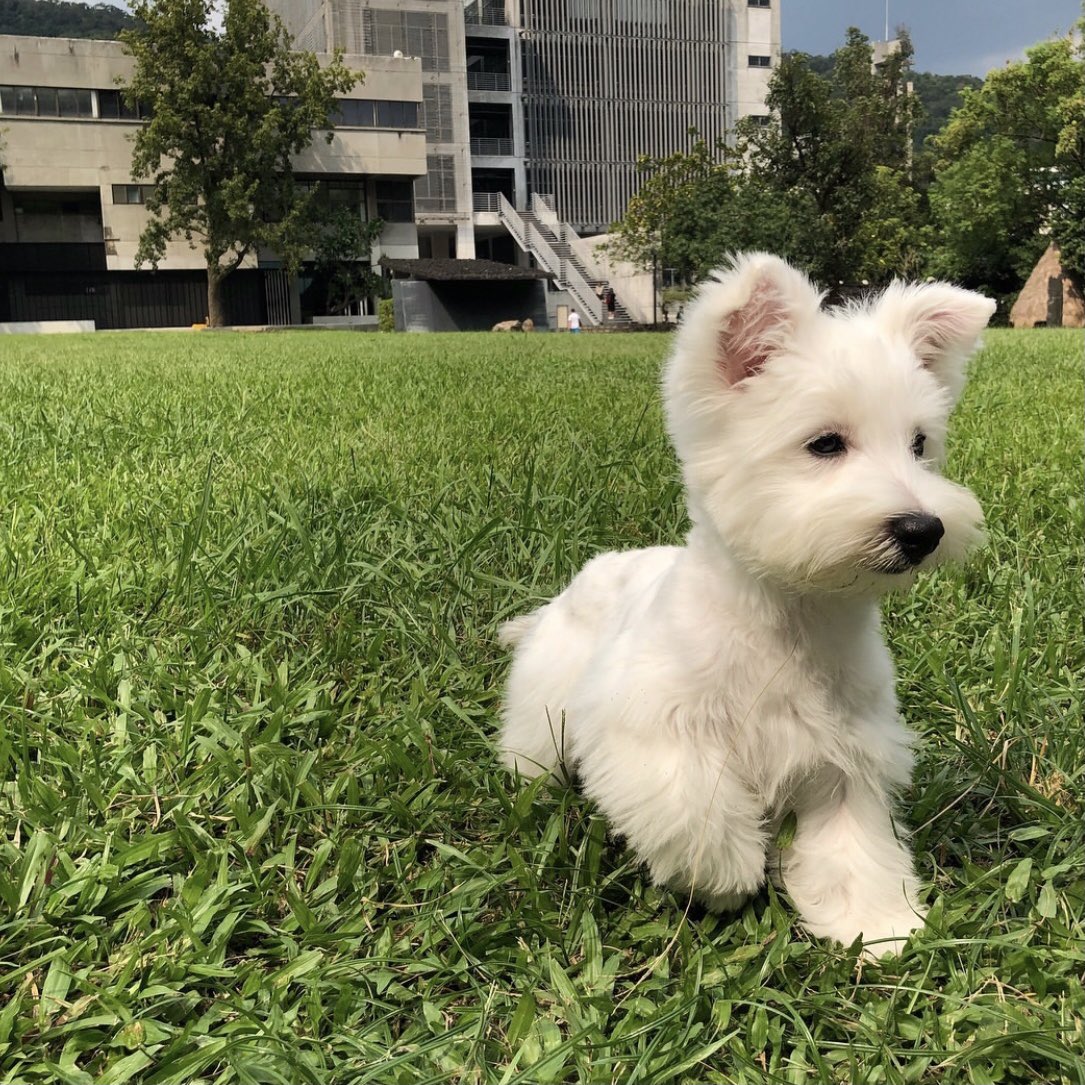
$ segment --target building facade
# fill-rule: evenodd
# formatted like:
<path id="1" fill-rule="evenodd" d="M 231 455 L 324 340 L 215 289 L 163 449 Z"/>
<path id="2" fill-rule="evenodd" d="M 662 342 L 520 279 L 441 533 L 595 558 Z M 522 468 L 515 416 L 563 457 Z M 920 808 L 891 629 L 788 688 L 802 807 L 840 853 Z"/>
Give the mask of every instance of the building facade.
<path id="1" fill-rule="evenodd" d="M 294 164 L 301 179 L 321 183 L 330 197 L 386 224 L 372 258 L 484 259 L 536 266 L 547 273 L 554 292 L 590 324 L 603 321 L 602 280 L 614 281 L 585 235 L 600 235 L 620 217 L 639 184 L 637 157 L 665 155 L 688 148 L 691 128 L 711 142 L 725 138 L 739 117 L 764 112 L 765 91 L 780 49 L 780 0 L 266 0 L 284 21 L 298 47 L 321 54 L 344 50 L 346 63 L 365 77 L 342 104 L 331 144 L 318 137 Z M 156 275 L 134 268 L 147 179 L 130 176 L 131 139 L 142 119 L 126 108 L 118 88 L 131 74 L 132 61 L 117 42 L 0 36 L 0 320 L 42 319 L 34 314 L 64 308 L 106 327 L 193 322 L 203 317 L 203 254 L 182 239 L 171 243 Z M 285 287 L 274 253 L 260 253 L 226 282 L 232 323 L 285 323 L 318 315 L 305 285 Z M 634 319 L 650 320 L 654 290 L 648 289 Z M 159 312 L 146 300 L 165 296 Z"/>
<path id="2" fill-rule="evenodd" d="M 599 275 L 582 236 L 602 233 L 620 217 L 639 184 L 637 158 L 662 156 L 688 148 L 691 128 L 711 142 L 724 138 L 741 116 L 764 113 L 768 82 L 780 52 L 780 0 L 268 0 L 301 47 L 323 51 L 339 48 L 365 55 L 391 52 L 420 58 L 423 76 L 423 116 L 427 146 L 426 176 L 414 185 L 420 256 L 485 257 L 509 261 L 531 259 L 551 273 L 590 320 L 600 316 L 596 294 Z"/>
<path id="3" fill-rule="evenodd" d="M 131 140 L 142 120 L 127 107 L 117 87 L 131 75 L 133 61 L 117 42 L 0 36 L 0 169 L 0 322 L 75 318 L 94 320 L 98 327 L 185 325 L 203 320 L 207 309 L 203 253 L 182 238 L 171 242 L 156 274 L 135 267 L 136 248 L 148 215 L 143 206 L 147 179 L 131 176 Z M 417 228 L 414 221 L 413 185 L 426 171 L 426 138 L 421 126 L 422 80 L 419 60 L 368 55 L 344 57 L 347 66 L 365 70 L 365 80 L 341 103 L 340 118 L 330 143 L 319 137 L 294 161 L 300 179 L 322 183 L 330 200 L 356 207 L 363 218 L 380 217 L 386 224 L 372 258 L 417 255 Z M 289 323 L 301 318 L 305 295 L 284 282 L 274 252 L 252 255 L 226 283 L 231 323 Z"/>

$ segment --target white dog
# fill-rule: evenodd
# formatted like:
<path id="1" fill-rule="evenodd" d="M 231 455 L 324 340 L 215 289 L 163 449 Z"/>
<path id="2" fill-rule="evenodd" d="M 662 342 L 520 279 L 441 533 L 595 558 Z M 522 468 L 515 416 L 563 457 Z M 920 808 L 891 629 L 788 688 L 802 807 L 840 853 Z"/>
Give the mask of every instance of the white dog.
<path id="1" fill-rule="evenodd" d="M 768 873 L 782 881 L 811 933 L 849 944 L 861 935 L 874 954 L 897 951 L 923 918 L 911 856 L 893 819 L 893 794 L 911 777 L 911 736 L 898 716 L 892 664 L 880 632 L 878 596 L 912 583 L 917 572 L 963 554 L 981 535 L 982 512 L 971 493 L 939 476 L 948 416 L 964 382 L 965 363 L 995 307 L 985 298 L 946 284 L 893 285 L 870 303 L 828 312 L 807 277 L 774 256 L 750 253 L 715 275 L 689 310 L 662 379 L 668 428 L 681 461 L 692 523 L 685 546 L 605 553 L 590 562 L 559 597 L 502 627 L 502 643 L 516 647 L 504 708 L 501 743 L 506 763 L 524 776 L 575 771 L 582 786 L 659 882 L 696 894 L 710 907 L 730 910 L 759 889 Z M 791 812 L 797 820 L 792 842 L 776 850 L 777 830 Z"/>

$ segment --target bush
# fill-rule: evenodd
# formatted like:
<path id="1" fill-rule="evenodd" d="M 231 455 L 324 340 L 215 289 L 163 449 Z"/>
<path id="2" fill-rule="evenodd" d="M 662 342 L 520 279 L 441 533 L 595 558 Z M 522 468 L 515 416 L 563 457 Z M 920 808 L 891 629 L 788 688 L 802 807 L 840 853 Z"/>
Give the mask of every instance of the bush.
<path id="1" fill-rule="evenodd" d="M 382 332 L 393 332 L 397 329 L 395 327 L 394 304 L 393 299 L 389 298 L 381 298 L 378 302 L 378 316 L 379 330 Z"/>

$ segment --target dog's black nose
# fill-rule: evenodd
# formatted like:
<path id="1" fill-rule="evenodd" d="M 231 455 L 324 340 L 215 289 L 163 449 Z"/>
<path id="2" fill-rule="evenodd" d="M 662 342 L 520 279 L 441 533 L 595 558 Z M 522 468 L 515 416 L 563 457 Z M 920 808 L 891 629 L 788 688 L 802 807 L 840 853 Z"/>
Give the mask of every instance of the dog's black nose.
<path id="1" fill-rule="evenodd" d="M 944 525 L 938 517 L 920 512 L 903 514 L 890 521 L 890 533 L 906 558 L 913 564 L 918 564 L 925 557 L 936 549 L 944 533 Z"/>

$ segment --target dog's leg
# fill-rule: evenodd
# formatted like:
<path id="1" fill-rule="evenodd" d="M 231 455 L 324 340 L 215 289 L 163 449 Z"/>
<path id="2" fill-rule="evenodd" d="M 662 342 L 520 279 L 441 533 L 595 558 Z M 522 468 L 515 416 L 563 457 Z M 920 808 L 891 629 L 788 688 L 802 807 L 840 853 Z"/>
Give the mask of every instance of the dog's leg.
<path id="1" fill-rule="evenodd" d="M 684 893 L 691 891 L 712 910 L 731 911 L 759 889 L 764 880 L 766 839 L 761 805 L 727 765 L 727 751 L 707 749 L 703 741 L 618 725 L 585 737 L 582 749 L 582 781 L 586 792 L 600 807 L 612 825 L 649 868 L 654 881 Z"/>
<path id="2" fill-rule="evenodd" d="M 797 830 L 793 842 L 770 864 L 774 874 L 780 876 L 802 917 L 805 926 L 812 934 L 850 945 L 861 933 L 869 956 L 875 957 L 900 951 L 908 934 L 922 925 L 924 912 L 919 903 L 911 853 L 896 835 L 888 793 L 869 781 L 847 777 L 837 769 L 824 769 L 796 795 Z"/>

